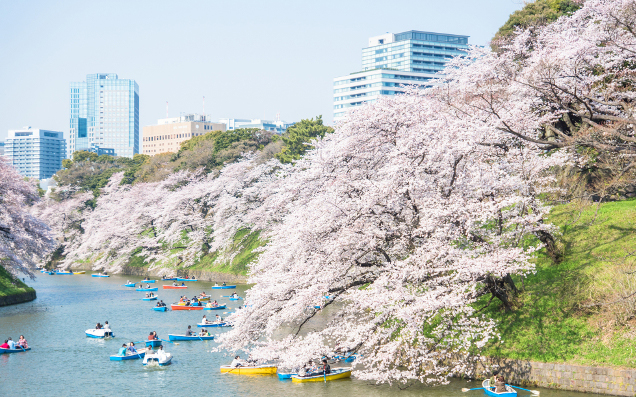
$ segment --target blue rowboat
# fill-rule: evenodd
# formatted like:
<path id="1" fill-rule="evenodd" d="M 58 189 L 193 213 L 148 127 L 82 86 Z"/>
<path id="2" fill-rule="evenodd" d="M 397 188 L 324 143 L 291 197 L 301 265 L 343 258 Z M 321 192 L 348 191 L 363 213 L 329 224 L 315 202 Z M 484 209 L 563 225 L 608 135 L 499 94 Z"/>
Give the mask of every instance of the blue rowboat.
<path id="1" fill-rule="evenodd" d="M 156 311 L 164 312 L 167 311 L 167 306 L 163 306 L 161 307 L 153 307 L 153 310 Z"/>
<path id="2" fill-rule="evenodd" d="M 12 349 L 8 349 L 0 348 L 0 354 L 9 353 L 18 353 L 28 351 L 32 349 L 29 347 L 26 348 Z"/>
<path id="3" fill-rule="evenodd" d="M 136 291 L 158 291 L 158 288 L 156 287 L 152 288 L 137 288 Z"/>
<path id="4" fill-rule="evenodd" d="M 146 340 L 145 343 L 146 347 L 157 347 L 162 346 L 162 341 L 160 340 Z"/>
<path id="5" fill-rule="evenodd" d="M 50 275 L 54 275 L 57 273 L 50 271 L 48 271 L 44 273 L 46 273 L 46 274 Z"/>
<path id="6" fill-rule="evenodd" d="M 215 336 L 193 336 L 177 335 L 169 334 L 169 340 L 172 341 L 185 341 L 204 340 L 213 340 Z"/>
<path id="7" fill-rule="evenodd" d="M 484 389 L 485 394 L 492 397 L 515 397 L 517 396 L 517 392 L 511 386 L 506 384 L 506 392 L 498 393 L 494 392 L 494 387 L 490 387 L 490 379 L 487 379 L 482 382 L 482 386 Z"/>
<path id="8" fill-rule="evenodd" d="M 141 283 L 154 283 L 157 281 L 155 280 L 142 280 Z"/>
<path id="9" fill-rule="evenodd" d="M 210 307 L 205 307 L 204 310 L 221 310 L 226 308 L 226 305 L 218 305 L 220 306 Z"/>
<path id="10" fill-rule="evenodd" d="M 142 298 L 143 301 L 148 301 L 157 300 L 158 297 L 156 296 L 152 296 L 154 297 Z"/>
<path id="11" fill-rule="evenodd" d="M 127 287 L 134 287 L 137 285 L 134 283 L 128 283 L 130 284 L 125 284 L 122 286 Z"/>
<path id="12" fill-rule="evenodd" d="M 92 274 L 92 277 L 110 277 L 109 275 L 97 274 Z"/>
<path id="13" fill-rule="evenodd" d="M 165 281 L 177 281 L 177 278 L 175 277 L 173 278 L 163 278 L 160 280 Z"/>
<path id="14" fill-rule="evenodd" d="M 140 352 L 142 353 L 128 355 L 124 356 L 116 355 L 111 355 L 110 358 L 111 361 L 116 361 L 133 360 L 140 359 L 144 357 L 145 356 L 145 352 Z"/>
<path id="15" fill-rule="evenodd" d="M 234 301 L 243 299 L 243 298 L 239 296 L 235 297 L 231 296 L 221 296 L 225 298 L 229 298 L 229 300 L 233 300 Z"/>
<path id="16" fill-rule="evenodd" d="M 213 289 L 235 289 L 236 287 L 236 285 L 230 285 L 220 286 L 216 285 L 211 287 Z"/>
<path id="17" fill-rule="evenodd" d="M 197 327 L 201 328 L 216 327 L 229 327 L 233 326 L 226 322 L 222 322 L 220 323 L 213 323 L 203 324 L 199 323 L 198 322 Z"/>
<path id="18" fill-rule="evenodd" d="M 57 275 L 73 275 L 73 272 L 58 272 L 60 271 L 56 272 Z"/>
<path id="19" fill-rule="evenodd" d="M 277 373 L 279 380 L 287 380 L 292 378 L 292 376 L 297 375 L 297 373 Z"/>
<path id="20" fill-rule="evenodd" d="M 176 278 L 176 281 L 199 281 L 196 279 L 192 279 L 180 278 Z"/>

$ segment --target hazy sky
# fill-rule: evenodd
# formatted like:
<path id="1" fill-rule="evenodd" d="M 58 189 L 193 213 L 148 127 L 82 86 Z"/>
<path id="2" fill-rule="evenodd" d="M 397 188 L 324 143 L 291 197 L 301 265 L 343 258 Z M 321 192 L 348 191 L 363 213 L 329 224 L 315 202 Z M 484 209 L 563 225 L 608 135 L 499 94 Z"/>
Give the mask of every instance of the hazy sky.
<path id="1" fill-rule="evenodd" d="M 283 120 L 294 121 L 322 114 L 328 124 L 333 120 L 332 79 L 361 69 L 361 49 L 367 45 L 367 38 L 389 32 L 396 33 L 409 30 L 418 30 L 469 35 L 471 44 L 485 45 L 513 11 L 522 7 L 522 0 L 358 0 L 305 0 L 145 1 L 136 0 L 114 1 L 34 1 L 0 0 L 0 140 L 6 139 L 7 130 L 26 126 L 63 131 L 68 138 L 69 99 L 68 95 L 69 81 L 83 81 L 88 73 L 116 73 L 121 78 L 136 80 L 140 88 L 140 127 L 156 123 L 156 119 L 165 117 L 167 100 L 171 117 L 184 113 L 202 113 L 202 96 L 205 96 L 205 111 L 215 119 L 224 117 L 274 119 L 278 112 Z"/>

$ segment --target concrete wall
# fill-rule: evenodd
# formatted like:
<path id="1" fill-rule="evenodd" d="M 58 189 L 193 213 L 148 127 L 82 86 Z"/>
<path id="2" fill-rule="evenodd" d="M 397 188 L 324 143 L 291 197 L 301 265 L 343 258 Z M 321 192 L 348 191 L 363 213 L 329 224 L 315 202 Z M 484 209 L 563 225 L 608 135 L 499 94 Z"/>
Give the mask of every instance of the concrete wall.
<path id="1" fill-rule="evenodd" d="M 4 306 L 22 303 L 32 301 L 36 299 L 36 293 L 33 289 L 32 291 L 28 291 L 21 293 L 0 297 L 0 306 Z"/>
<path id="2" fill-rule="evenodd" d="M 223 282 L 245 284 L 247 281 L 247 277 L 242 275 L 237 275 L 226 273 L 202 271 L 178 269 L 176 272 L 176 277 L 185 277 L 187 276 L 194 277 L 199 280 L 222 283 Z M 144 276 L 159 277 L 159 271 L 164 269 L 155 269 L 151 271 L 144 267 L 124 267 L 121 274 L 127 275 Z"/>
<path id="3" fill-rule="evenodd" d="M 516 360 L 505 360 L 491 359 L 488 364 L 499 369 L 509 383 L 528 386 L 533 386 L 590 393 L 636 397 L 636 369 L 616 369 L 565 364 L 555 364 Z M 482 365 L 478 365 L 476 371 L 478 378 L 485 378 L 490 375 L 485 373 Z"/>

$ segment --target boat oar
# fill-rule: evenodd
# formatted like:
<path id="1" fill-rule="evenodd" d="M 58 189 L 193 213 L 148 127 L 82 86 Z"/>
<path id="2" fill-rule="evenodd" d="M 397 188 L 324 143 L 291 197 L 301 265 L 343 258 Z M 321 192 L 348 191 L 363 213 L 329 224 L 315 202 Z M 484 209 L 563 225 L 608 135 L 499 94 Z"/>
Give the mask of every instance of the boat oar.
<path id="1" fill-rule="evenodd" d="M 172 343 L 176 345 L 178 345 L 180 344 L 173 341 L 167 340 L 166 340 L 159 338 L 161 340 L 167 342 Z"/>
<path id="2" fill-rule="evenodd" d="M 484 388 L 482 387 L 480 388 L 474 388 L 470 389 L 466 388 L 462 388 L 462 392 L 466 392 L 476 390 L 484 390 Z"/>
<path id="3" fill-rule="evenodd" d="M 536 396 L 540 394 L 540 392 L 536 390 L 530 390 L 522 388 L 517 386 L 509 385 L 507 383 L 507 387 L 508 386 L 522 390 L 527 391 L 531 393 Z"/>

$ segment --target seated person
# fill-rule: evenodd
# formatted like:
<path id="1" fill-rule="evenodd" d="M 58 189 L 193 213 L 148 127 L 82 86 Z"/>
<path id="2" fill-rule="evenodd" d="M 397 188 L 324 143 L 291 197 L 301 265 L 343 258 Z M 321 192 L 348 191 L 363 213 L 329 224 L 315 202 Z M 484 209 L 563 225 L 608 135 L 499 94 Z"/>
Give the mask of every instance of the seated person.
<path id="1" fill-rule="evenodd" d="M 237 355 L 234 359 L 230 365 L 230 366 L 234 368 L 244 366 L 245 362 Z"/>
<path id="2" fill-rule="evenodd" d="M 120 349 L 119 348 L 118 355 L 121 356 L 126 356 L 127 354 L 127 345 L 124 343 Z"/>
<path id="3" fill-rule="evenodd" d="M 224 282 L 223 281 L 222 286 L 226 286 L 226 282 Z"/>
<path id="4" fill-rule="evenodd" d="M 97 323 L 95 327 L 96 331 L 98 329 L 102 329 L 102 325 L 99 323 Z"/>
<path id="5" fill-rule="evenodd" d="M 153 332 L 151 331 L 148 337 L 148 340 L 156 340 L 156 338 Z"/>
<path id="6" fill-rule="evenodd" d="M 103 329 L 108 330 L 110 330 L 110 326 L 108 322 L 109 321 L 105 321 L 105 323 L 103 327 Z"/>
<path id="7" fill-rule="evenodd" d="M 8 345 L 9 345 L 9 349 L 13 349 L 12 350 L 16 349 L 16 344 L 12 339 L 10 336 L 7 341 Z"/>
<path id="8" fill-rule="evenodd" d="M 138 352 L 134 344 L 134 342 L 130 342 L 128 349 L 128 351 L 130 354 L 130 355 L 134 354 L 138 354 Z"/>
<path id="9" fill-rule="evenodd" d="M 192 336 L 193 334 L 192 329 L 191 331 L 191 327 L 189 324 L 186 332 L 185 335 L 186 336 Z"/>
<path id="10" fill-rule="evenodd" d="M 162 307 L 161 302 L 158 301 L 156 305 L 156 307 Z"/>
<path id="11" fill-rule="evenodd" d="M 234 298 L 238 298 L 238 294 L 235 292 L 234 292 L 231 297 Z"/>
<path id="12" fill-rule="evenodd" d="M 204 329 L 202 329 L 199 334 L 199 336 L 207 336 L 207 331 Z"/>
<path id="13" fill-rule="evenodd" d="M 178 286 L 177 282 L 173 282 L 173 286 Z"/>
<path id="14" fill-rule="evenodd" d="M 25 349 L 28 348 L 28 345 L 26 340 L 23 335 L 20 335 L 19 342 L 18 340 L 17 345 Z"/>
<path id="15" fill-rule="evenodd" d="M 505 383 L 503 376 L 499 375 L 497 378 L 497 380 L 494 385 L 495 387 L 495 393 L 502 393 L 506 392 L 506 388 Z"/>
<path id="16" fill-rule="evenodd" d="M 0 345 L 0 349 L 9 349 L 8 339 L 7 341 L 6 339 L 4 343 Z"/>
<path id="17" fill-rule="evenodd" d="M 205 306 L 206 308 L 210 308 L 213 307 L 211 302 L 208 302 Z"/>
<path id="18" fill-rule="evenodd" d="M 217 314 L 215 320 L 216 323 L 221 323 L 223 321 L 222 317 Z"/>
<path id="19" fill-rule="evenodd" d="M 218 305 L 218 303 L 215 299 L 212 303 L 212 307 L 217 307 Z"/>
<path id="20" fill-rule="evenodd" d="M 183 281 L 181 286 L 185 286 L 185 283 Z"/>

